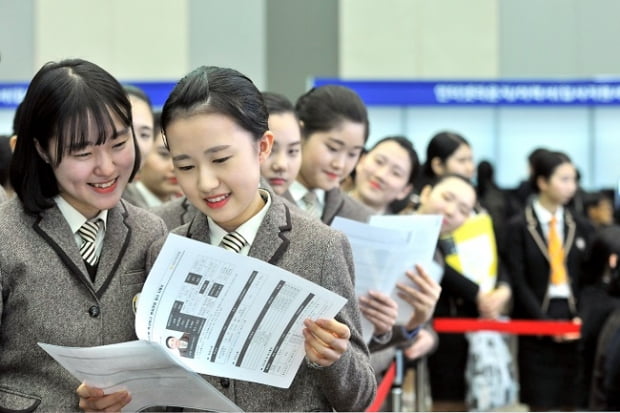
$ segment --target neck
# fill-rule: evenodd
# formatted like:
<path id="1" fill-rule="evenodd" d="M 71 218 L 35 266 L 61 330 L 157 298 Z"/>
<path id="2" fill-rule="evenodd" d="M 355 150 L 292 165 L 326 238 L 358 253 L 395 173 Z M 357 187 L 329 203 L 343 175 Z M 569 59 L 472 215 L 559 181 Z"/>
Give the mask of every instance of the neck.
<path id="1" fill-rule="evenodd" d="M 363 198 L 357 188 L 353 188 L 352 190 L 348 192 L 349 196 L 372 209 L 379 214 L 384 214 L 387 210 L 387 206 L 389 205 L 378 205 L 369 203 L 366 199 Z"/>
<path id="2" fill-rule="evenodd" d="M 542 207 L 548 211 L 553 214 L 555 214 L 560 206 L 558 203 L 551 200 L 545 195 L 544 194 L 540 194 L 538 199 Z"/>

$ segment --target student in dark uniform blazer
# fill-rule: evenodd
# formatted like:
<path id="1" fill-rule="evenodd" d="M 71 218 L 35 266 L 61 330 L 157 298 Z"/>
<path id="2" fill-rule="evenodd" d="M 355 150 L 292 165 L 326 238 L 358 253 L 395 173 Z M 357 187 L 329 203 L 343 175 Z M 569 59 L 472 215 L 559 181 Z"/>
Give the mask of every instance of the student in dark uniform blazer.
<path id="1" fill-rule="evenodd" d="M 141 289 L 146 276 L 146 254 L 149 246 L 167 232 L 160 219 L 121 200 L 123 190 L 139 165 L 136 143 L 131 128 L 131 116 L 129 103 L 119 83 L 100 67 L 84 60 L 66 60 L 47 64 L 33 77 L 22 105 L 22 114 L 10 176 L 16 197 L 0 205 L 0 319 L 0 411 L 74 411 L 78 409 L 78 398 L 74 392 L 79 382 L 39 347 L 38 342 L 67 346 L 97 346 L 136 339 L 133 324 L 132 300 Z M 80 234 L 80 227 L 88 221 L 94 241 L 85 241 Z"/>
<path id="2" fill-rule="evenodd" d="M 579 295 L 579 275 L 587 246 L 592 233 L 592 227 L 583 219 L 570 213 L 564 206 L 572 197 L 576 189 L 576 171 L 568 156 L 560 152 L 545 152 L 534 160 L 532 174 L 532 185 L 538 196 L 518 215 L 509 221 L 508 230 L 511 238 L 506 247 L 507 261 L 514 286 L 514 301 L 512 317 L 522 319 L 555 319 L 578 322 L 577 303 L 576 299 Z M 575 408 L 578 366 L 577 337 L 569 336 L 550 337 L 519 336 L 519 362 L 521 399 L 533 409 Z M 550 238 L 559 238 L 558 242 L 549 242 Z M 549 246 L 557 245 L 551 252 Z"/>
<path id="3" fill-rule="evenodd" d="M 245 381 L 205 376 L 207 380 L 242 409 L 248 411 L 298 411 L 365 410 L 373 399 L 376 391 L 376 381 L 369 363 L 368 351 L 360 333 L 360 314 L 354 300 L 352 252 L 346 237 L 315 220 L 290 208 L 269 190 L 259 189 L 260 165 L 270 153 L 273 137 L 267 126 L 267 114 L 260 93 L 248 78 L 233 70 L 214 67 L 199 67 L 179 82 L 164 105 L 162 113 L 162 124 L 180 185 L 187 197 L 200 212 L 187 225 L 177 228 L 174 232 L 218 246 L 226 234 L 235 231 L 237 237 L 246 240 L 239 252 L 279 266 L 335 292 L 349 301 L 334 319 L 305 320 L 303 332 L 306 357 L 289 389 L 282 389 Z M 83 386 L 79 390 L 85 409 L 121 408 L 116 394 L 93 398 L 101 391 Z M 164 240 L 153 247 L 153 259 Z"/>
<path id="4" fill-rule="evenodd" d="M 302 128 L 302 165 L 296 181 L 289 187 L 289 193 L 284 196 L 328 225 L 338 216 L 366 222 L 373 213 L 372 209 L 353 199 L 340 189 L 340 183 L 351 173 L 359 158 L 368 137 L 368 117 L 365 105 L 354 90 L 341 86 L 327 85 L 311 89 L 296 101 L 295 109 Z M 309 191 L 314 198 L 310 201 L 306 201 Z"/>

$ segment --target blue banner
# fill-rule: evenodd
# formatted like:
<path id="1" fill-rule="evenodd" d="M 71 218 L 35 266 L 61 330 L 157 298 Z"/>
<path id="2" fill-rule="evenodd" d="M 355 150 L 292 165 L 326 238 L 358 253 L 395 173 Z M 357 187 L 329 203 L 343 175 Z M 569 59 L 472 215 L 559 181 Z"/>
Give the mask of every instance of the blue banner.
<path id="1" fill-rule="evenodd" d="M 148 82 L 142 81 L 140 82 L 122 82 L 122 83 L 136 86 L 142 89 L 150 98 L 154 107 L 158 109 L 163 105 L 166 99 L 176 84 L 176 82 L 153 82 L 155 81 Z M 14 83 L 0 83 L 0 109 L 15 109 L 19 103 L 23 100 L 28 87 L 28 83 L 22 82 Z"/>
<path id="2" fill-rule="evenodd" d="M 426 106 L 446 106 L 450 105 L 481 106 L 506 105 L 524 106 L 535 105 L 563 106 L 570 105 L 620 105 L 620 80 L 606 81 L 592 81 L 588 80 L 568 81 L 429 81 L 358 81 L 329 78 L 317 78 L 312 81 L 315 86 L 334 84 L 346 86 L 356 91 L 367 105 Z"/>
<path id="3" fill-rule="evenodd" d="M 392 81 L 360 81 L 331 78 L 315 78 L 312 85 L 338 84 L 352 88 L 358 93 L 367 105 L 416 106 L 526 106 L 534 105 L 553 106 L 588 105 L 620 105 L 620 80 L 604 81 L 579 80 L 575 81 Z M 165 81 L 122 82 L 142 88 L 151 99 L 155 108 L 160 108 L 177 82 Z M 24 97 L 29 83 L 0 83 L 0 108 L 15 108 Z"/>

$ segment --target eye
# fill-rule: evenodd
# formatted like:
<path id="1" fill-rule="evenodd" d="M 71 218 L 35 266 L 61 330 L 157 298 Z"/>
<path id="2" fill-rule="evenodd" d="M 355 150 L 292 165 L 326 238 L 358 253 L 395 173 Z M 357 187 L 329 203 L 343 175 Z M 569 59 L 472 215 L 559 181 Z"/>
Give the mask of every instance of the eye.
<path id="1" fill-rule="evenodd" d="M 349 158 L 358 158 L 360 155 L 360 151 L 355 151 L 353 152 L 349 152 L 348 155 Z"/>
<path id="2" fill-rule="evenodd" d="M 300 152 L 300 150 L 298 149 L 289 149 L 288 154 L 291 156 L 295 156 L 299 154 Z"/>
<path id="3" fill-rule="evenodd" d="M 118 149 L 123 148 L 127 142 L 127 140 L 123 140 L 123 141 L 117 143 L 113 145 L 113 148 Z"/>
<path id="4" fill-rule="evenodd" d="M 232 157 L 230 156 L 225 156 L 227 157 L 218 158 L 213 160 L 213 163 L 217 163 L 218 164 L 224 163 Z"/>
<path id="5" fill-rule="evenodd" d="M 339 149 L 331 145 L 327 144 L 326 145 L 327 149 L 331 152 L 338 152 Z"/>
<path id="6" fill-rule="evenodd" d="M 175 167 L 177 170 L 185 172 L 186 171 L 192 170 L 195 167 L 192 165 L 184 165 L 182 166 L 175 166 Z"/>

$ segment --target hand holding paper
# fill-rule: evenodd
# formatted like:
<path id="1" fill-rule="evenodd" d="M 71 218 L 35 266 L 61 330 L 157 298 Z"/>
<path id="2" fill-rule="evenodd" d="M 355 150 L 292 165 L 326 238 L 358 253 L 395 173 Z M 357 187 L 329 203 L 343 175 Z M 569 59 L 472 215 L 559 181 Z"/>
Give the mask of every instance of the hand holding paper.
<path id="1" fill-rule="evenodd" d="M 410 304 L 414 308 L 410 318 L 404 326 L 409 330 L 413 330 L 429 320 L 432 316 L 438 299 L 441 292 L 441 287 L 420 265 L 416 265 L 416 271 L 407 270 L 407 276 L 415 285 L 415 287 L 404 283 L 397 283 L 398 296 Z"/>

